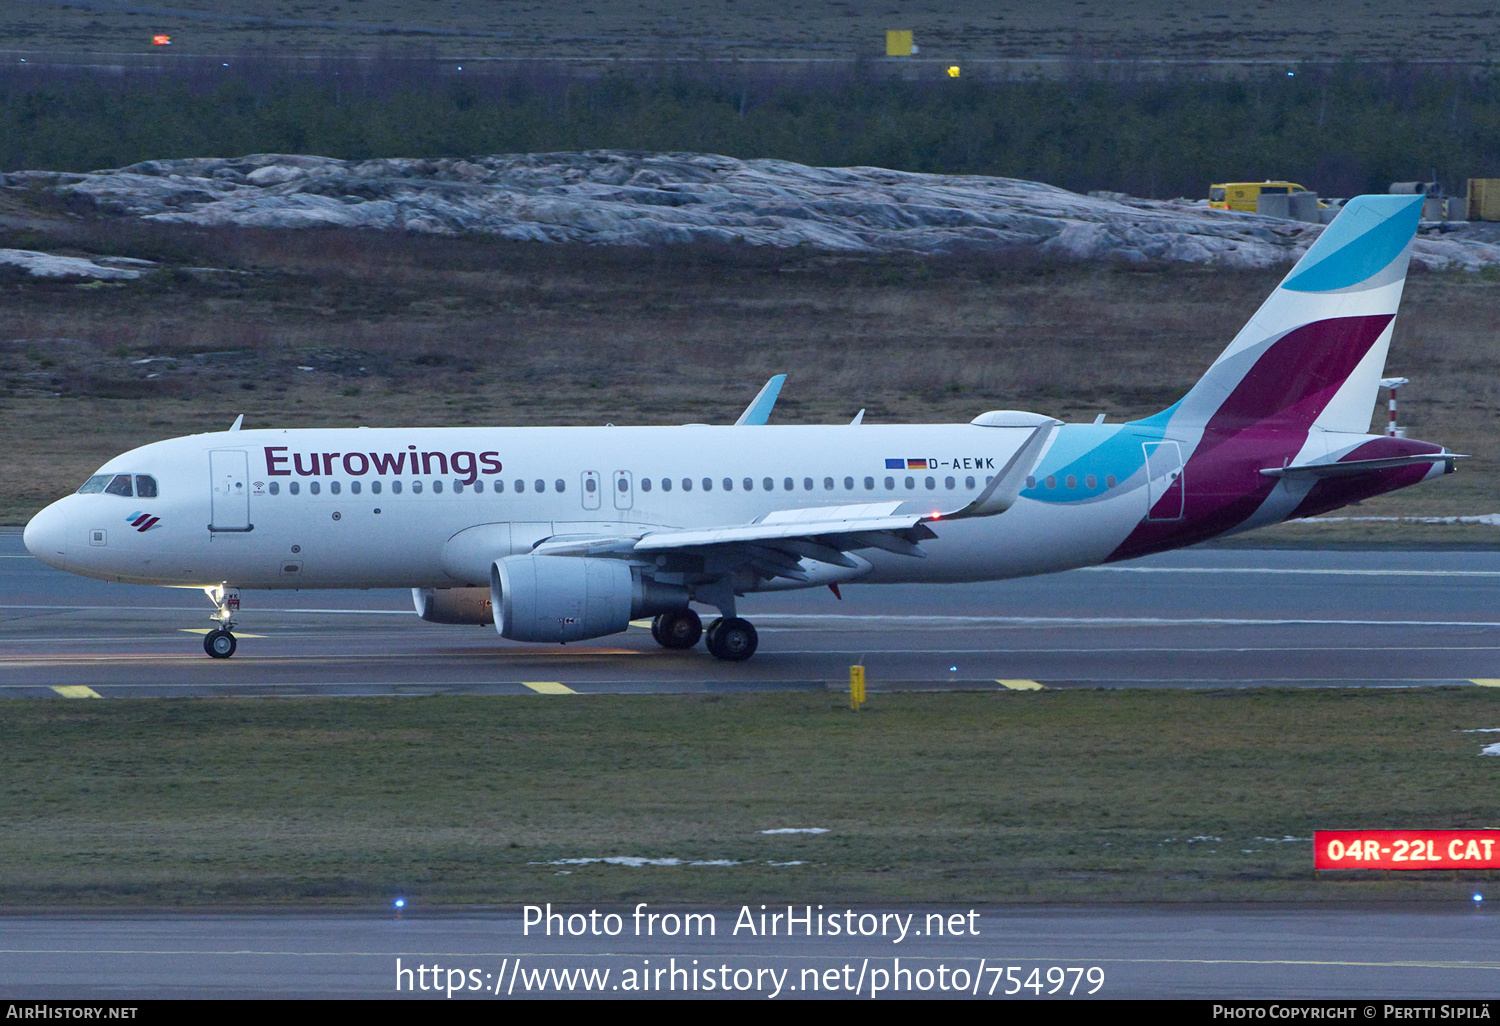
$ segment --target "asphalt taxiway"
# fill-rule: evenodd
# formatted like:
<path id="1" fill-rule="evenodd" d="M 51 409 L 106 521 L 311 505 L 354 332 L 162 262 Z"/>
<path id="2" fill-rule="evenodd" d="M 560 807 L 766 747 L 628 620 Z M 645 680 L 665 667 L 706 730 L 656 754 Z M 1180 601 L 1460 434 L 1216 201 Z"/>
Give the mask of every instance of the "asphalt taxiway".
<path id="1" fill-rule="evenodd" d="M 1481 907 L 1419 910 L 1067 909 L 939 908 L 848 908 L 869 937 L 759 936 L 735 930 L 741 907 L 685 910 L 713 915 L 714 934 L 634 936 L 633 904 L 599 906 L 599 913 L 619 915 L 618 936 L 545 937 L 535 926 L 527 936 L 519 913 L 396 916 L 334 914 L 34 916 L 0 918 L 0 998 L 107 1000 L 176 997 L 403 997 L 447 1001 L 451 997 L 496 1000 L 543 997 L 915 997 L 1041 999 L 1188 997 L 1212 999 L 1492 999 L 1500 963 L 1495 917 Z M 964 928 L 960 935 L 931 935 L 929 913 L 957 914 Z M 845 916 L 843 905 L 816 910 L 795 905 L 793 915 Z M 911 933 L 898 942 L 892 913 L 910 917 Z M 591 905 L 557 909 L 587 915 Z"/>
<path id="2" fill-rule="evenodd" d="M 508 643 L 491 628 L 432 625 L 414 616 L 407 591 L 245 592 L 238 625 L 239 652 L 230 660 L 210 660 L 201 650 L 209 603 L 199 592 L 104 583 L 58 572 L 26 554 L 18 533 L 0 533 L 0 695 L 11 697 L 475 693 L 732 691 L 847 687 L 849 665 L 863 663 L 870 690 L 1023 687 L 1161 687 L 1489 685 L 1500 679 L 1500 552 L 1195 549 L 1120 564 L 1016 581 L 955 585 L 845 586 L 842 602 L 826 590 L 746 597 L 739 611 L 760 630 L 759 653 L 743 664 L 719 663 L 701 648 L 680 653 L 659 648 L 641 626 L 617 636 L 560 647 Z"/>

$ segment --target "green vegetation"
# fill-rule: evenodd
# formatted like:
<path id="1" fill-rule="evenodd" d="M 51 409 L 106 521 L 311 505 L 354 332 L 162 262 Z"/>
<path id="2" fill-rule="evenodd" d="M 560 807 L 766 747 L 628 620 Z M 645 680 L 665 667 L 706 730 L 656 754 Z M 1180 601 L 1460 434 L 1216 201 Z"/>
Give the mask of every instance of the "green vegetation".
<path id="1" fill-rule="evenodd" d="M 1330 196 L 1384 190 L 1390 181 L 1426 178 L 1436 167 L 1450 190 L 1461 189 L 1464 177 L 1500 174 L 1500 76 L 1489 70 L 1416 70 L 1409 67 L 1354 65 L 1254 72 L 1239 80 L 1201 80 L 1195 71 L 1162 80 L 1114 70 L 1055 79 L 1014 81 L 905 81 L 856 63 L 796 74 L 711 66 L 576 79 L 545 65 L 458 71 L 401 61 L 321 62 L 305 73 L 291 74 L 245 59 L 226 69 L 220 62 L 178 62 L 171 71 L 6 71 L 0 75 L 0 169 L 89 170 L 160 158 L 271 152 L 310 153 L 342 158 L 445 156 L 606 148 L 715 152 L 743 158 L 772 157 L 825 166 L 874 165 L 911 171 L 997 175 L 1038 180 L 1080 191 L 1106 188 L 1146 196 L 1206 196 L 1209 182 L 1289 177 Z"/>
<path id="2" fill-rule="evenodd" d="M 468 902 L 801 900 L 961 902 L 1434 899 L 1467 893 L 1448 874 L 1380 881 L 1372 875 L 1313 880 L 1309 840 L 1315 827 L 1479 827 L 1493 825 L 1498 760 L 1478 757 L 1482 737 L 1457 730 L 1496 726 L 1496 694 L 1479 688 L 1412 691 L 1148 691 L 873 695 L 858 715 L 837 694 L 287 700 L 10 701 L 0 722 L 0 802 L 8 816 L 0 841 L 0 905 L 380 903 L 401 892 L 416 906 Z M 557 865 L 557 860 L 619 856 L 738 861 L 732 866 Z M 779 827 L 827 827 L 826 835 L 762 835 Z"/>

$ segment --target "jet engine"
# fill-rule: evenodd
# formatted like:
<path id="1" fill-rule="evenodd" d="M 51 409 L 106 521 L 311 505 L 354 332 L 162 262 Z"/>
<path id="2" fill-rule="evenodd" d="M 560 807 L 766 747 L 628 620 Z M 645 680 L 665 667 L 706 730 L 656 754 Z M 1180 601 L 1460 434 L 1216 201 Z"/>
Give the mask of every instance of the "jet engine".
<path id="1" fill-rule="evenodd" d="M 527 554 L 505 557 L 492 564 L 490 594 L 497 631 L 507 639 L 532 642 L 567 642 L 624 632 L 632 619 L 688 607 L 688 589 L 643 578 L 639 569 L 624 560 Z"/>
<path id="2" fill-rule="evenodd" d="M 441 589 L 413 588 L 412 594 L 414 605 L 420 618 L 425 621 L 444 624 L 487 625 L 493 622 L 493 616 L 490 590 L 483 588 L 463 588 Z"/>

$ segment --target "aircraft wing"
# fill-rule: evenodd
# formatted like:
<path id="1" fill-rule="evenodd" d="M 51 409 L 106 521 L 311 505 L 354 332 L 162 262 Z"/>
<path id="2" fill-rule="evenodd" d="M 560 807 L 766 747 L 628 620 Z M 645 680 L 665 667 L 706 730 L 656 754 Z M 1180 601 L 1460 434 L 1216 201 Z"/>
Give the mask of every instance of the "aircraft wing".
<path id="1" fill-rule="evenodd" d="M 654 528 L 638 536 L 551 538 L 536 548 L 537 554 L 605 556 L 665 560 L 668 572 L 684 565 L 684 556 L 703 575 L 724 576 L 746 569 L 767 580 L 778 577 L 804 582 L 812 580 L 803 559 L 848 569 L 866 570 L 868 564 L 850 557 L 850 553 L 873 548 L 909 557 L 925 557 L 920 542 L 938 537 L 929 524 L 945 520 L 998 515 L 1015 503 L 1023 484 L 1060 422 L 1048 420 L 1037 427 L 972 501 L 952 511 L 935 510 L 929 505 L 900 500 L 774 511 L 748 523 L 682 528 Z"/>

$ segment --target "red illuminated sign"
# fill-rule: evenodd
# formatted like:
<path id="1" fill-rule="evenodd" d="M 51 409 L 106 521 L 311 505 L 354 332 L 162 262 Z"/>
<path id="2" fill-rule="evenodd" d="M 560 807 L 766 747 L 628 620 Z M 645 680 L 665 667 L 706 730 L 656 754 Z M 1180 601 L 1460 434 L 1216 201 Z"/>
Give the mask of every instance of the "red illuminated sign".
<path id="1" fill-rule="evenodd" d="M 1443 870 L 1500 868 L 1500 830 L 1315 830 L 1315 869 Z"/>
<path id="2" fill-rule="evenodd" d="M 163 46 L 171 44 L 171 39 L 169 35 L 161 34 L 157 34 L 152 37 L 153 45 Z"/>

